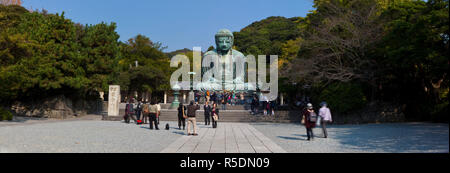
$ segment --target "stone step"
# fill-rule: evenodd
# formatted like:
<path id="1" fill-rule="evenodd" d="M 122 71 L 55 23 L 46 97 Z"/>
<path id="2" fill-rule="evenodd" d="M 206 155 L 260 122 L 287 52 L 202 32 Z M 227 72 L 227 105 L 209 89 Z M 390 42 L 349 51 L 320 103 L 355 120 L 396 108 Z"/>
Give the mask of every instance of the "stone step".
<path id="1" fill-rule="evenodd" d="M 275 116 L 269 115 L 262 115 L 262 113 L 255 115 L 250 114 L 250 112 L 246 110 L 220 110 L 219 121 L 222 122 L 283 122 L 300 122 L 300 117 L 299 112 L 291 111 L 276 111 Z M 178 121 L 178 114 L 177 110 L 163 109 L 161 112 L 160 121 Z M 196 115 L 197 121 L 202 122 L 204 121 L 204 110 L 198 110 Z M 107 117 L 107 116 L 102 119 L 106 120 L 110 120 L 115 121 L 122 120 L 123 115 L 116 117 Z"/>
<path id="2" fill-rule="evenodd" d="M 227 110 L 250 110 L 251 105 L 228 105 L 226 106 Z M 170 104 L 161 104 L 161 108 L 164 109 L 168 109 L 170 108 Z M 200 108 L 200 110 L 203 110 L 204 105 L 203 104 L 199 104 Z M 222 109 L 222 105 L 220 104 L 217 106 L 221 109 Z M 186 104 L 185 106 L 187 106 Z M 174 108 L 173 110 L 175 110 Z"/>
<path id="3" fill-rule="evenodd" d="M 282 114 L 274 116 L 266 115 L 267 116 L 259 115 L 253 115 L 249 113 L 251 112 L 244 110 L 226 110 L 220 112 L 220 117 L 219 121 L 226 122 L 289 122 L 296 121 L 294 120 L 296 119 L 291 117 L 286 114 Z M 177 121 L 178 119 L 178 112 L 174 110 L 162 110 L 160 120 L 169 121 Z M 196 116 L 198 121 L 202 122 L 204 119 L 203 110 L 198 110 Z"/>

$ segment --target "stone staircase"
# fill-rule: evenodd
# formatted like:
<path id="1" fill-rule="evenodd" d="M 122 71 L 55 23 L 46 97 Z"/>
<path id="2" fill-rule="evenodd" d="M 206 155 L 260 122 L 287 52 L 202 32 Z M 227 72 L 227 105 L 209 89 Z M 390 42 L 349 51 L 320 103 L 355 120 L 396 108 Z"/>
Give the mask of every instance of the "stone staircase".
<path id="1" fill-rule="evenodd" d="M 275 116 L 271 115 L 263 115 L 261 112 L 253 116 L 250 112 L 250 106 L 236 105 L 232 106 L 227 104 L 227 110 L 220 110 L 219 118 L 219 122 L 276 122 L 283 123 L 296 122 L 300 122 L 300 113 L 293 111 L 276 111 Z M 162 109 L 160 119 L 162 121 L 178 121 L 178 114 L 177 110 L 167 109 Z M 196 117 L 198 122 L 204 122 L 204 114 L 203 105 L 201 105 L 201 109 L 197 111 Z"/>
<path id="2" fill-rule="evenodd" d="M 275 116 L 271 115 L 263 115 L 262 110 L 257 114 L 253 116 L 250 112 L 250 105 L 227 105 L 227 110 L 222 110 L 221 104 L 219 106 L 220 111 L 219 118 L 219 122 L 272 122 L 281 123 L 300 122 L 300 112 L 296 111 L 275 111 Z M 168 104 L 161 104 L 162 110 L 161 109 L 160 121 L 178 121 L 178 113 L 176 109 L 168 109 L 170 105 Z M 118 117 L 113 117 L 103 116 L 103 120 L 121 121 L 123 118 L 125 106 L 120 104 L 120 113 Z M 204 114 L 203 105 L 200 105 L 200 110 L 197 111 L 196 117 L 198 122 L 204 122 Z"/>
<path id="3" fill-rule="evenodd" d="M 219 121 L 234 122 L 247 122 L 250 118 L 252 115 L 248 111 L 244 110 L 228 110 L 224 111 L 220 111 L 219 117 Z M 161 113 L 160 120 L 163 121 L 177 121 L 178 119 L 178 112 L 175 110 L 162 110 Z M 204 110 L 198 110 L 196 115 L 197 121 L 203 121 L 204 119 Z"/>

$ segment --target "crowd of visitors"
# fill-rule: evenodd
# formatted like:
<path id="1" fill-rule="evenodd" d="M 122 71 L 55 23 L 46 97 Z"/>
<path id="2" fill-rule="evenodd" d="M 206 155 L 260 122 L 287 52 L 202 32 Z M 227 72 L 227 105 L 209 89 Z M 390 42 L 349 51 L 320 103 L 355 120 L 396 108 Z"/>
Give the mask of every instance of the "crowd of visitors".
<path id="1" fill-rule="evenodd" d="M 214 102 L 215 103 L 219 103 L 224 106 L 221 107 L 226 109 L 226 105 L 243 105 L 246 103 L 245 100 L 245 96 L 244 92 L 223 91 L 221 92 L 214 91 L 214 92 L 207 91 L 205 92 L 199 91 L 194 93 L 194 100 L 195 102 L 204 103 L 208 102 L 210 103 Z"/>
<path id="2" fill-rule="evenodd" d="M 222 110 L 227 110 L 227 105 L 243 105 L 250 104 L 250 111 L 253 115 L 262 113 L 264 115 L 274 116 L 277 103 L 276 101 L 270 101 L 264 94 L 258 95 L 253 95 L 248 102 L 244 93 L 224 92 L 207 92 L 199 92 L 195 93 L 195 100 L 191 101 L 189 105 L 186 106 L 181 103 L 178 108 L 178 127 L 181 131 L 181 126 L 185 131 L 186 127 L 186 119 L 187 121 L 187 135 L 197 136 L 197 126 L 196 111 L 200 109 L 198 101 L 200 101 L 203 93 L 204 100 L 205 102 L 203 106 L 204 114 L 204 120 L 205 126 L 212 125 L 212 128 L 217 128 L 217 123 L 219 119 L 219 104 Z M 125 109 L 124 121 L 129 124 L 131 119 L 137 124 L 149 124 L 151 129 L 159 130 L 159 122 L 161 111 L 161 105 L 153 98 L 150 103 L 138 101 L 135 105 L 133 99 L 130 99 L 127 103 Z M 314 140 L 313 128 L 317 126 L 321 126 L 324 138 L 328 138 L 328 133 L 326 128 L 328 124 L 332 122 L 331 112 L 326 102 L 320 102 L 320 109 L 316 112 L 312 104 L 310 103 L 304 104 L 305 100 L 296 103 L 297 107 L 303 105 L 301 113 L 302 121 L 301 123 L 306 127 L 307 140 Z M 310 101 L 308 97 L 306 101 Z"/>
<path id="3" fill-rule="evenodd" d="M 153 125 L 157 131 L 158 130 L 160 129 L 158 127 L 159 123 L 159 116 L 161 111 L 161 107 L 160 104 L 158 104 L 156 100 L 152 100 L 148 103 L 149 102 L 144 102 L 138 101 L 138 103 L 134 105 L 134 100 L 130 99 L 127 103 L 125 107 L 125 112 L 124 119 L 125 123 L 130 123 L 131 118 L 137 125 L 150 123 L 150 129 L 153 129 Z"/>

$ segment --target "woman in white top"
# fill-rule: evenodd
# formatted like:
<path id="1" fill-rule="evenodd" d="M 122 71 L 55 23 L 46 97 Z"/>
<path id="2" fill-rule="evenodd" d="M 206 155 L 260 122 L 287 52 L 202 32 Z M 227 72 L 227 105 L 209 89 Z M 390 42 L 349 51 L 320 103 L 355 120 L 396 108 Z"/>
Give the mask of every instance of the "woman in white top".
<path id="1" fill-rule="evenodd" d="M 322 128 L 324 136 L 324 138 L 327 138 L 328 134 L 327 135 L 326 124 L 332 122 L 332 118 L 330 110 L 327 106 L 327 103 L 325 102 L 320 103 L 321 107 L 319 111 L 319 116 L 322 118 L 321 123 Z"/>

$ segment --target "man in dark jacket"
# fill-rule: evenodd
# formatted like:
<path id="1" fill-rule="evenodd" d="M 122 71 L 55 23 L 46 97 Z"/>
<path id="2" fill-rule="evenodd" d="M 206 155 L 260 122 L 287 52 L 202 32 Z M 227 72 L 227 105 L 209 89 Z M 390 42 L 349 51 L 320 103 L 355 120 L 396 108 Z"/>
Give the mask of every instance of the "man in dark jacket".
<path id="1" fill-rule="evenodd" d="M 205 125 L 210 125 L 211 117 L 211 105 L 210 107 L 209 102 L 206 102 L 204 106 L 204 111 L 205 121 Z"/>
<path id="2" fill-rule="evenodd" d="M 187 113 L 186 106 L 184 106 L 181 102 L 178 108 L 178 125 L 180 130 L 181 130 L 181 126 L 183 126 L 183 130 L 185 130 L 185 124 L 186 126 L 184 115 Z"/>
<path id="3" fill-rule="evenodd" d="M 188 135 L 188 136 L 191 135 L 197 136 L 198 134 L 196 132 L 196 111 L 200 109 L 200 106 L 196 102 L 194 106 L 194 101 L 191 101 L 190 104 L 187 109 L 188 125 L 187 129 Z M 194 133 L 191 134 L 190 131 L 191 124 L 192 124 Z"/>
<path id="4" fill-rule="evenodd" d="M 211 99 L 213 103 L 216 103 L 217 101 L 217 96 L 216 92 L 213 92 L 212 96 L 211 94 Z"/>
<path id="5" fill-rule="evenodd" d="M 134 120 L 135 123 L 137 123 L 137 121 L 133 114 L 134 114 L 133 106 L 134 106 L 131 100 L 127 103 L 129 104 L 126 104 L 125 113 L 125 123 L 130 123 L 130 118 Z"/>
<path id="6" fill-rule="evenodd" d="M 136 116 L 137 120 L 141 120 L 140 117 L 141 117 L 142 107 L 142 103 L 143 102 L 139 101 L 136 107 L 136 111 L 135 109 L 136 113 Z"/>
<path id="7" fill-rule="evenodd" d="M 256 114 L 258 112 L 256 110 L 258 105 L 258 101 L 255 95 L 252 99 L 251 108 L 252 114 Z"/>

